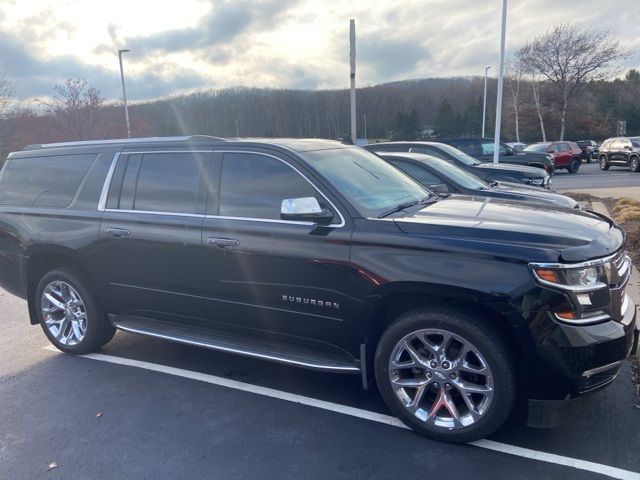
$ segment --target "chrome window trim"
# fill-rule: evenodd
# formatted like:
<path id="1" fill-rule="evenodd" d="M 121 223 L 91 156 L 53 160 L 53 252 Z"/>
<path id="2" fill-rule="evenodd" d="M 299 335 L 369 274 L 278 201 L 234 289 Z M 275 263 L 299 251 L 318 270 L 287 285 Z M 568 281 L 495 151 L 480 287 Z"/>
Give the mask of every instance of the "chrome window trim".
<path id="1" fill-rule="evenodd" d="M 346 225 L 345 219 L 341 212 L 329 198 L 303 173 L 297 168 L 286 161 L 276 156 L 266 153 L 248 150 L 220 150 L 216 149 L 215 153 L 234 153 L 259 155 L 273 158 L 283 163 L 299 174 L 303 178 L 328 202 L 340 218 L 340 222 L 327 225 L 318 225 L 333 228 L 340 228 Z M 317 224 L 311 222 L 303 222 L 287 220 L 259 218 L 255 217 L 242 217 L 218 215 L 213 215 L 207 214 L 205 218 L 217 219 L 242 220 L 262 222 L 273 223 L 279 223 L 305 225 L 313 226 Z"/>
<path id="2" fill-rule="evenodd" d="M 98 205 L 98 211 L 104 212 L 105 211 L 113 212 L 136 213 L 149 214 L 172 215 L 187 216 L 204 217 L 204 214 L 179 213 L 155 211 L 126 210 L 120 209 L 106 209 L 106 203 L 114 172 L 120 156 L 123 155 L 161 153 L 213 153 L 213 150 L 150 150 L 146 151 L 131 151 L 119 152 L 115 154 L 103 185 Z"/>
<path id="3" fill-rule="evenodd" d="M 98 211 L 104 212 L 105 210 L 108 192 L 111 184 L 112 179 L 116 166 L 118 160 L 121 152 L 117 152 L 112 160 L 111 164 L 104 182 L 98 204 Z"/>

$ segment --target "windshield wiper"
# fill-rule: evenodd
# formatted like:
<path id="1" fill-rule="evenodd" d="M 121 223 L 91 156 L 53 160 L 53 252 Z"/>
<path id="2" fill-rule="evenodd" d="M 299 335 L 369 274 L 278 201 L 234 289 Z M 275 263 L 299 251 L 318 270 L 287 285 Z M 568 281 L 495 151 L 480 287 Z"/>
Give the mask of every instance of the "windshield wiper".
<path id="1" fill-rule="evenodd" d="M 380 214 L 377 218 L 383 218 L 394 213 L 399 212 L 411 207 L 421 205 L 426 205 L 434 203 L 438 201 L 439 197 L 434 194 L 432 194 L 422 199 L 414 201 L 401 203 L 397 205 L 393 208 Z"/>

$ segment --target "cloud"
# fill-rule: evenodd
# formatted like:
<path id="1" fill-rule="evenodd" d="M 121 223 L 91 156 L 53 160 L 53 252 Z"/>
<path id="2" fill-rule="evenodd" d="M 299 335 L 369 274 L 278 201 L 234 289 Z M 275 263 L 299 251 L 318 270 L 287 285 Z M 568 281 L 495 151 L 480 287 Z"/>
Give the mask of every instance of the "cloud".
<path id="1" fill-rule="evenodd" d="M 430 58 L 430 52 L 414 38 L 395 39 L 386 37 L 382 35 L 369 35 L 359 39 L 356 52 L 359 68 L 368 69 L 380 80 L 386 80 L 393 79 L 399 76 L 413 73 L 419 63 Z"/>

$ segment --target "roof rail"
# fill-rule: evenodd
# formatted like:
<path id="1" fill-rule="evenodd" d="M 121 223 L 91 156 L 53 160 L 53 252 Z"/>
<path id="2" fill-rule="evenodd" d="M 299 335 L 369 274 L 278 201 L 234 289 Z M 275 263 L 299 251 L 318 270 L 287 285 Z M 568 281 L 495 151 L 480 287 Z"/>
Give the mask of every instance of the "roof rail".
<path id="1" fill-rule="evenodd" d="M 218 137 L 203 135 L 192 135 L 190 136 L 156 137 L 131 138 L 121 139 L 90 140 L 80 141 L 62 142 L 42 144 L 34 144 L 28 145 L 22 150 L 32 150 L 73 146 L 105 145 L 116 144 L 132 144 L 148 142 L 195 142 L 218 141 L 225 141 L 226 139 Z"/>

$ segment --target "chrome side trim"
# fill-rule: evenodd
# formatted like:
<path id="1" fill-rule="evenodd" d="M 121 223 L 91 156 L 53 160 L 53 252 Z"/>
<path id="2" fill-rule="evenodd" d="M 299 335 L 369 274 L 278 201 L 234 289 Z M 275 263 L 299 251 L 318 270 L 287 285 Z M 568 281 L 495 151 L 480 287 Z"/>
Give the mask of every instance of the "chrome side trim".
<path id="1" fill-rule="evenodd" d="M 205 215 L 205 218 L 210 219 L 236 220 L 240 220 L 258 222 L 274 223 L 289 224 L 312 226 L 317 225 L 312 222 L 296 221 L 286 220 L 272 219 L 268 219 L 248 217 L 218 216 L 220 215 Z M 328 227 L 337 227 L 337 225 L 325 225 Z"/>
<path id="2" fill-rule="evenodd" d="M 273 155 L 261 152 L 246 150 L 220 150 L 216 149 L 216 153 L 234 153 L 260 155 L 270 157 L 275 159 L 285 164 L 295 171 L 307 181 L 331 206 L 335 212 L 340 216 L 340 223 L 336 224 L 322 225 L 326 227 L 339 228 L 345 226 L 345 219 L 341 212 L 321 190 L 304 174 L 297 168 L 286 161 Z M 226 218 L 236 220 L 240 219 L 242 220 L 259 221 L 285 223 L 293 223 L 315 225 L 311 222 L 296 222 L 280 220 L 236 217 L 227 217 L 223 216 L 207 215 L 207 217 L 216 218 Z"/>
<path id="3" fill-rule="evenodd" d="M 610 369 L 614 368 L 623 364 L 625 360 L 621 360 L 603 366 L 588 370 L 582 373 L 581 377 L 585 377 L 588 378 L 593 376 L 594 375 Z"/>
<path id="4" fill-rule="evenodd" d="M 134 151 L 125 151 L 121 152 L 122 155 L 137 154 L 153 154 L 160 153 L 158 154 L 173 153 L 213 153 L 213 149 L 203 150 L 190 149 L 184 150 L 186 149 L 178 150 L 160 150 L 148 149 L 150 150 Z"/>
<path id="5" fill-rule="evenodd" d="M 117 162 L 121 152 L 115 154 L 105 179 L 99 200 L 98 207 L 98 211 L 105 211 L 107 197 L 110 186 Z"/>
<path id="6" fill-rule="evenodd" d="M 595 316 L 582 318 L 573 320 L 569 320 L 561 317 L 554 313 L 554 318 L 559 321 L 565 324 L 570 325 L 581 325 L 588 324 L 605 321 L 611 319 L 610 315 L 606 314 L 597 315 Z"/>
<path id="7" fill-rule="evenodd" d="M 170 335 L 147 331 L 130 327 L 121 326 L 114 322 L 115 327 L 121 330 L 129 332 L 153 337 L 190 345 L 252 357 L 276 362 L 291 365 L 327 371 L 360 372 L 360 368 L 353 366 L 345 367 L 317 364 L 309 363 L 276 356 L 258 353 L 247 349 L 240 349 L 228 347 L 176 337 Z"/>
<path id="8" fill-rule="evenodd" d="M 136 214 L 146 214 L 155 215 L 174 216 L 191 217 L 200 218 L 204 218 L 204 214 L 199 214 L 183 213 L 175 212 L 153 211 L 134 210 L 118 209 L 106 209 L 103 211 L 110 212 L 114 212 Z"/>
<path id="9" fill-rule="evenodd" d="M 569 269 L 579 268 L 602 265 L 607 263 L 611 261 L 621 253 L 618 252 L 611 255 L 597 259 L 578 263 L 542 263 L 532 262 L 528 264 L 530 268 Z"/>

